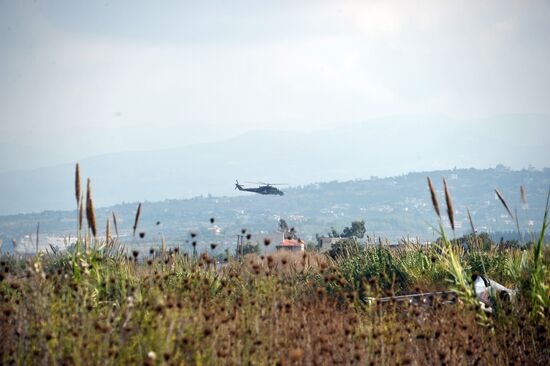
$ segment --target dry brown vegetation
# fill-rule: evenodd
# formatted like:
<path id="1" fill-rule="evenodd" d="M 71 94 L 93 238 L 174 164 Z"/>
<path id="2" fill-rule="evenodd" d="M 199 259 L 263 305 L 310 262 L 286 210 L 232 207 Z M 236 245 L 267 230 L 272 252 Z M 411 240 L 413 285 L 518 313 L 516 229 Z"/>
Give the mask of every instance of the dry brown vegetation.
<path id="1" fill-rule="evenodd" d="M 277 253 L 264 256 L 249 255 L 240 260 L 228 258 L 222 264 L 205 252 L 195 258 L 177 249 L 167 249 L 163 241 L 162 252 L 139 253 L 136 249 L 126 253 L 109 234 L 107 242 L 82 234 L 82 224 L 78 226 L 80 240 L 75 247 L 65 253 L 42 253 L 26 258 L 3 255 L 0 262 L 0 363 L 8 365 L 107 365 L 132 364 L 165 365 L 381 365 L 445 365 L 482 364 L 548 365 L 550 361 L 550 270 L 550 250 L 543 240 L 548 221 L 546 211 L 540 240 L 516 249 L 483 243 L 474 234 L 470 238 L 468 251 L 457 242 L 447 239 L 441 225 L 441 241 L 433 246 L 408 246 L 392 249 L 379 245 L 348 247 L 335 260 L 318 253 Z M 508 286 L 517 288 L 519 294 L 513 303 L 492 298 L 493 314 L 485 314 L 474 296 L 469 274 L 479 271 Z M 369 301 L 385 296 L 451 288 L 452 296 L 428 296 L 410 301 Z M 86 205 L 88 226 L 96 231 L 89 184 Z M 78 169 L 75 199 L 81 221 L 83 203 Z M 429 187 L 436 212 L 441 220 L 438 200 L 430 180 Z M 449 218 L 453 221 L 450 194 L 446 187 L 445 192 Z M 139 208 L 132 229 L 136 231 L 139 219 Z M 196 234 L 194 238 L 190 252 L 196 249 Z"/>
<path id="2" fill-rule="evenodd" d="M 361 292 L 352 290 L 341 262 L 333 262 L 318 255 L 282 254 L 264 257 L 248 256 L 244 262 L 231 261 L 222 267 L 205 254 L 195 261 L 173 251 L 164 259 L 156 257 L 137 263 L 132 258 L 75 255 L 75 262 L 69 256 L 48 258 L 39 255 L 24 262 L 5 257 L 2 263 L 1 297 L 2 301 L 0 350 L 3 364 L 230 364 L 234 365 L 311 364 L 543 364 L 548 361 L 548 320 L 538 322 L 530 316 L 528 303 L 502 304 L 499 314 L 481 321 L 478 308 L 461 303 L 445 304 L 438 298 L 428 298 L 427 303 L 393 302 L 369 305 L 363 301 Z M 390 292 L 374 276 L 364 282 L 369 295 L 382 295 Z M 404 259 L 409 251 L 388 251 L 394 260 Z M 412 280 L 406 288 L 418 285 Z"/>

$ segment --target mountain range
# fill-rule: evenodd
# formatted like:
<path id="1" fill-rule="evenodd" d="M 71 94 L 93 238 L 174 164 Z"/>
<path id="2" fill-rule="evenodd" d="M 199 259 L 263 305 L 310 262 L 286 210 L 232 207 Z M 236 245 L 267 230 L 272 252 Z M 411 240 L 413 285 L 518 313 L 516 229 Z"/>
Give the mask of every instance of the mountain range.
<path id="1" fill-rule="evenodd" d="M 181 136 L 187 145 L 176 149 L 121 152 L 80 159 L 82 175 L 91 179 L 97 206 L 108 206 L 120 203 L 146 200 L 183 199 L 201 195 L 230 196 L 238 193 L 233 190 L 235 180 L 281 182 L 296 186 L 319 182 L 364 179 L 374 176 L 389 177 L 412 171 L 428 171 L 460 167 L 489 168 L 501 163 L 517 170 L 532 165 L 538 168 L 550 165 L 550 150 L 548 140 L 550 133 L 550 117 L 542 115 L 506 115 L 483 120 L 461 121 L 441 116 L 384 118 L 331 130 L 321 130 L 310 133 L 256 131 L 215 143 L 194 144 Z M 0 214 L 39 212 L 45 210 L 65 210 L 74 208 L 74 162 L 33 169 L 13 170 L 0 173 Z M 56 145 L 63 142 L 51 141 Z"/>

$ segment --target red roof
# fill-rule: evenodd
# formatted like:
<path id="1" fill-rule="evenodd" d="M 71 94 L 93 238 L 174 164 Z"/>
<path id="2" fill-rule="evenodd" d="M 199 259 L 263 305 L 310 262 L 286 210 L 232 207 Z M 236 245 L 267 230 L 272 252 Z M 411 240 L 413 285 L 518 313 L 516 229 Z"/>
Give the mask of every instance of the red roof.
<path id="1" fill-rule="evenodd" d="M 297 246 L 301 247 L 304 243 L 302 240 L 290 239 L 284 239 L 278 246 L 292 247 L 296 247 Z"/>

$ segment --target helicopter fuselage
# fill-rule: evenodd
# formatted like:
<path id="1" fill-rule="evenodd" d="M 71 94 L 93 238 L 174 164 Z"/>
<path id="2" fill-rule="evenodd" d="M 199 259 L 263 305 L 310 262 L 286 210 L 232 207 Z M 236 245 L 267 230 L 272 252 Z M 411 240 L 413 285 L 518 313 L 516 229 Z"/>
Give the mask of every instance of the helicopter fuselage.
<path id="1" fill-rule="evenodd" d="M 264 195 L 279 195 L 281 196 L 285 194 L 282 191 L 275 187 L 270 185 L 267 185 L 261 186 L 257 188 L 245 188 L 241 185 L 237 183 L 236 188 L 241 191 L 244 191 L 256 193 Z"/>

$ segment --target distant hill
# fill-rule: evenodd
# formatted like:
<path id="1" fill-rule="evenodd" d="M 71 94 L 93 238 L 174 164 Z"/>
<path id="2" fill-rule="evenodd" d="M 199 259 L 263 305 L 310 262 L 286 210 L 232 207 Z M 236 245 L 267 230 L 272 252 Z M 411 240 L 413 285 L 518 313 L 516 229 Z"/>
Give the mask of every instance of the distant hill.
<path id="1" fill-rule="evenodd" d="M 80 161 L 84 177 L 91 177 L 98 207 L 142 200 L 157 201 L 169 198 L 188 198 L 200 195 L 230 196 L 237 194 L 233 189 L 234 179 L 260 181 L 285 182 L 295 186 L 335 180 L 342 181 L 367 178 L 371 176 L 388 177 L 411 171 L 427 171 L 456 167 L 491 168 L 501 163 L 516 169 L 526 167 L 531 164 L 537 167 L 550 166 L 550 150 L 548 140 L 550 133 L 550 117 L 538 115 L 505 115 L 483 120 L 461 121 L 439 116 L 385 118 L 331 130 L 321 130 L 311 133 L 271 132 L 255 132 L 217 143 L 192 145 L 176 149 L 120 153 L 92 157 Z M 0 215 L 51 210 L 65 210 L 74 208 L 73 189 L 74 163 L 31 170 L 19 170 L 0 173 Z M 51 141 L 57 144 L 63 141 Z"/>
<path id="2" fill-rule="evenodd" d="M 283 218 L 298 231 L 299 236 L 307 240 L 314 240 L 315 233 L 326 233 L 333 227 L 340 231 L 353 220 L 365 220 L 368 232 L 395 240 L 409 236 L 414 237 L 418 236 L 423 240 L 432 240 L 437 236 L 431 227 L 437 225 L 437 219 L 432 207 L 426 181 L 427 176 L 431 177 L 440 196 L 440 202 L 444 204 L 442 180 L 443 175 L 447 178 L 454 203 L 458 236 L 470 230 L 465 208 L 470 208 L 476 228 L 480 231 L 493 232 L 515 232 L 515 226 L 495 196 L 494 189 L 499 188 L 513 209 L 517 208 L 522 230 L 540 230 L 544 205 L 550 184 L 550 169 L 513 171 L 501 166 L 493 169 L 461 169 L 414 173 L 388 178 L 372 178 L 368 180 L 335 181 L 287 188 L 284 196 L 264 196 L 243 192 L 233 197 L 202 196 L 183 200 L 166 200 L 158 202 L 144 202 L 139 230 L 146 233 L 145 239 L 131 239 L 131 231 L 137 202 L 97 209 L 97 216 L 103 233 L 105 223 L 112 211 L 116 212 L 124 241 L 137 245 L 141 243 L 148 245 L 158 244 L 161 232 L 165 235 L 171 245 L 189 246 L 189 231 L 197 232 L 201 246 L 214 242 L 220 243 L 219 250 L 233 247 L 241 228 L 258 235 L 274 232 L 277 228 L 278 219 Z M 34 234 L 39 221 L 42 236 L 74 236 L 76 225 L 76 211 L 48 211 L 43 213 L 0 216 L 0 237 L 8 248 L 13 237 L 20 241 L 25 235 Z M 519 195 L 519 185 L 525 185 L 529 203 L 528 208 L 521 203 Z M 209 222 L 210 218 L 216 219 L 214 225 Z M 444 222 L 449 231 L 447 218 Z"/>

